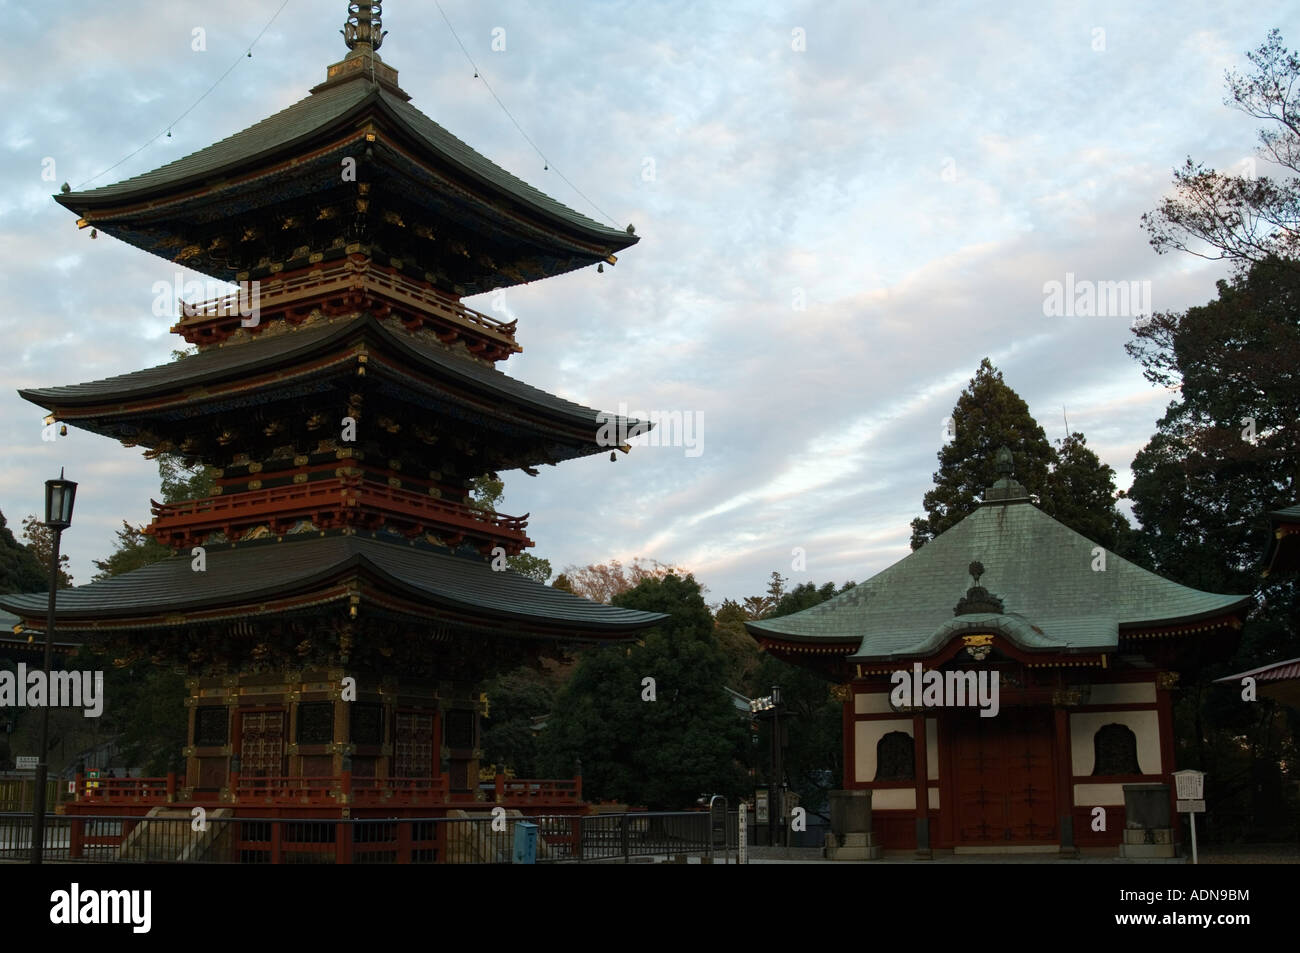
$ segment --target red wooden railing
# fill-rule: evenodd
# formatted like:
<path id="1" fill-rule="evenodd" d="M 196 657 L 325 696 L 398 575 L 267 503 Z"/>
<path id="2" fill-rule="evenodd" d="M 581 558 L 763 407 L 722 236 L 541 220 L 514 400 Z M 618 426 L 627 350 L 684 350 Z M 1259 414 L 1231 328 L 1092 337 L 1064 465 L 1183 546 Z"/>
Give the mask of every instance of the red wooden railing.
<path id="1" fill-rule="evenodd" d="M 350 292 L 373 288 L 394 299 L 414 306 L 422 312 L 507 338 L 513 344 L 517 321 L 503 322 L 465 305 L 455 298 L 437 290 L 430 285 L 409 278 L 394 269 L 386 269 L 369 262 L 349 260 L 325 266 L 319 266 L 283 277 L 263 278 L 258 285 L 257 308 L 264 311 L 283 307 L 303 298 L 317 297 L 334 292 Z M 220 318 L 241 318 L 241 295 L 232 293 L 221 297 L 197 302 L 181 302 L 181 327 Z M 243 293 L 243 306 L 252 302 L 251 290 Z"/>
<path id="2" fill-rule="evenodd" d="M 449 778 L 446 774 L 433 778 L 354 778 L 349 771 L 340 776 L 306 778 L 287 776 L 249 777 L 232 772 L 229 778 L 239 803 L 312 804 L 352 803 L 359 806 L 476 803 L 472 795 L 453 796 L 449 789 Z M 87 778 L 78 774 L 75 785 L 75 801 L 118 805 L 131 804 L 162 805 L 177 802 L 177 779 L 175 773 L 159 778 Z M 509 779 L 497 774 L 495 784 L 495 802 L 523 807 L 550 804 L 574 805 L 582 802 L 582 779 Z"/>
<path id="3" fill-rule="evenodd" d="M 474 535 L 526 544 L 525 530 L 530 513 L 520 517 L 496 513 L 485 514 L 465 504 L 446 501 L 413 491 L 384 486 L 355 477 L 342 477 L 166 504 L 151 500 L 154 519 L 148 530 L 152 535 L 165 537 L 176 531 L 202 532 L 258 522 L 267 518 L 291 520 L 326 510 L 334 511 L 349 510 L 398 514 L 432 528 L 443 527 Z"/>

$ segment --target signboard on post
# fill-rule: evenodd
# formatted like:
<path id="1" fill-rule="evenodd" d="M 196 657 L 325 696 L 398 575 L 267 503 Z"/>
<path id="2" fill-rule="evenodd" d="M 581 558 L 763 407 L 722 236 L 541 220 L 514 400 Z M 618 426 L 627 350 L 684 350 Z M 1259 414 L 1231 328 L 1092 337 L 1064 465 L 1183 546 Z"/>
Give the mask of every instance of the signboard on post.
<path id="1" fill-rule="evenodd" d="M 1186 800 L 1201 800 L 1204 796 L 1204 772 L 1189 769 L 1173 773 L 1176 784 L 1177 799 L 1181 801 Z"/>
<path id="2" fill-rule="evenodd" d="M 742 800 L 738 806 L 738 851 L 737 864 L 747 864 L 748 860 L 747 843 L 748 836 L 747 827 L 747 804 Z"/>
<path id="3" fill-rule="evenodd" d="M 40 759 L 36 756 L 18 756 L 15 760 L 17 770 L 36 770 Z"/>
<path id="4" fill-rule="evenodd" d="M 1174 773 L 1177 797 L 1176 808 L 1179 813 L 1188 813 L 1189 817 L 1192 846 L 1192 864 L 1198 864 L 1197 840 L 1195 814 L 1205 812 L 1204 789 L 1205 772 L 1189 769 Z"/>
<path id="5" fill-rule="evenodd" d="M 755 795 L 755 819 L 758 824 L 767 824 L 769 820 L 768 792 L 767 789 L 757 789 Z"/>

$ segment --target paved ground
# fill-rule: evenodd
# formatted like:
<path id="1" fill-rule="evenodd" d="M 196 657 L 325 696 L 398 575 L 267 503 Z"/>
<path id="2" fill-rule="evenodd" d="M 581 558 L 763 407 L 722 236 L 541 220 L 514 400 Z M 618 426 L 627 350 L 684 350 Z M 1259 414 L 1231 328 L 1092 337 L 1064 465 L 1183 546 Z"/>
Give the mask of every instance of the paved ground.
<path id="1" fill-rule="evenodd" d="M 1053 854 L 955 854 L 951 851 L 936 850 L 932 860 L 917 860 L 910 851 L 887 851 L 881 861 L 862 861 L 849 863 L 922 864 L 1049 864 L 1070 863 L 1097 864 L 1190 864 L 1190 857 L 1167 859 L 1133 859 L 1119 858 L 1111 850 L 1091 850 L 1083 852 L 1078 859 L 1066 861 Z M 1200 864 L 1300 864 L 1300 844 L 1217 847 L 1199 851 Z M 820 848 L 790 848 L 750 847 L 749 862 L 753 864 L 827 863 Z M 668 863 L 669 857 L 662 855 L 654 858 L 636 858 L 633 862 Z M 699 856 L 690 856 L 687 863 L 697 864 L 701 862 Z M 721 855 L 714 862 L 723 863 Z M 728 861 L 734 862 L 734 851 Z"/>

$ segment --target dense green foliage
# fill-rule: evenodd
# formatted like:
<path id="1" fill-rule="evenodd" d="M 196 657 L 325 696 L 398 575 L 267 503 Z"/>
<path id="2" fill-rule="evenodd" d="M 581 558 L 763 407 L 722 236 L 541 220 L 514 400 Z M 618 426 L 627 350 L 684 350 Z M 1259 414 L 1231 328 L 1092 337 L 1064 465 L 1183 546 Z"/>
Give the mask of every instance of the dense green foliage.
<path id="1" fill-rule="evenodd" d="M 950 437 L 938 453 L 940 468 L 933 476 L 936 485 L 922 499 L 927 515 L 913 520 L 911 546 L 915 550 L 955 525 L 976 510 L 985 490 L 998 479 L 996 453 L 1004 445 L 1013 453 L 1013 477 L 1038 499 L 1040 507 L 1062 523 L 1106 547 L 1125 553 L 1130 527 L 1117 508 L 1114 472 L 1087 448 L 1083 433 L 1072 433 L 1054 449 L 1021 397 L 1004 382 L 1002 375 L 985 357 L 952 411 Z"/>
<path id="2" fill-rule="evenodd" d="M 713 631 L 713 620 L 694 577 L 671 574 L 659 579 L 647 579 L 613 599 L 616 606 L 669 614 L 669 618 L 646 635 L 644 643 L 627 647 L 612 646 L 586 652 L 558 698 L 543 743 L 543 769 L 552 776 L 567 776 L 581 758 L 585 793 L 592 798 L 613 799 L 657 809 L 678 809 L 695 805 L 701 796 L 718 793 L 737 796 L 748 788 L 741 762 L 745 752 L 745 724 L 723 689 L 724 659 Z"/>
<path id="3" fill-rule="evenodd" d="M 9 528 L 4 515 L 0 512 L 0 593 L 21 593 L 36 592 L 48 589 L 48 562 L 43 565 L 31 549 L 18 542 Z"/>

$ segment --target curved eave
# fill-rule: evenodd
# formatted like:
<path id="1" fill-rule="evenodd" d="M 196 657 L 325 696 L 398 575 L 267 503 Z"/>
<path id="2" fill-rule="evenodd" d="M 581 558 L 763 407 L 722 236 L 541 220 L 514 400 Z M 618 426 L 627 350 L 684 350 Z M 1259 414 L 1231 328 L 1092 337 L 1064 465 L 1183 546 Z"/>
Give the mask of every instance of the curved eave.
<path id="1" fill-rule="evenodd" d="M 161 406 L 185 403 L 198 404 L 249 389 L 256 376 L 274 376 L 277 387 L 294 379 L 277 373 L 298 368 L 300 377 L 336 372 L 340 364 L 357 360 L 351 349 L 362 343 L 379 349 L 372 362 L 380 372 L 425 388 L 430 395 L 438 393 L 401 368 L 416 366 L 433 381 L 441 379 L 479 398 L 478 412 L 503 417 L 514 415 L 551 422 L 583 456 L 612 449 L 596 441 L 602 422 L 608 421 L 625 433 L 636 425 L 648 430 L 650 424 L 616 417 L 560 398 L 492 369 L 478 366 L 463 358 L 426 351 L 368 316 L 313 330 L 287 331 L 269 340 L 270 348 L 259 347 L 259 340 L 212 350 L 175 362 L 94 382 L 59 387 L 21 389 L 19 395 L 61 419 L 96 433 L 104 433 L 107 422 L 157 412 Z M 194 390 L 224 386 L 228 389 L 218 394 L 194 394 Z M 397 360 L 391 364 L 379 359 L 389 350 Z M 161 371 L 185 372 L 180 380 Z M 245 361 L 230 360 L 231 356 L 250 358 Z"/>
<path id="2" fill-rule="evenodd" d="M 269 166 L 295 159 L 341 133 L 364 136 L 363 122 L 379 118 L 416 162 L 450 173 L 473 188 L 481 202 L 503 204 L 537 226 L 584 245 L 595 244 L 615 252 L 638 242 L 638 237 L 604 226 L 565 206 L 497 166 L 401 99 L 361 79 L 309 97 L 222 141 L 139 176 L 93 190 L 53 195 L 55 201 L 84 218 L 93 214 L 97 225 L 112 235 L 111 221 L 117 217 L 157 209 L 220 189 L 239 188 L 244 182 L 264 175 Z M 305 112 L 319 106 L 322 118 L 299 133 L 260 148 L 255 145 L 259 126 L 265 132 L 272 123 L 291 124 L 294 111 Z M 332 99 L 356 98 L 353 104 L 331 114 L 329 109 Z M 186 163 L 195 167 L 173 176 L 162 175 L 168 168 Z M 204 164 L 202 155 L 229 152 L 230 157 Z M 243 152 L 231 147 L 233 140 L 248 139 L 250 148 Z M 314 96 L 329 97 L 315 102 Z"/>
<path id="3" fill-rule="evenodd" d="M 123 575 L 62 592 L 56 600 L 56 627 L 62 631 L 96 631 L 153 627 L 269 614 L 349 599 L 357 580 L 420 605 L 429 606 L 478 622 L 521 625 L 555 637 L 576 635 L 622 639 L 667 619 L 666 615 L 601 605 L 557 591 L 510 572 L 493 572 L 485 562 L 356 537 L 335 537 L 247 544 L 237 547 L 209 549 L 206 573 L 192 573 L 189 556 L 175 556 Z M 0 606 L 33 624 L 44 619 L 46 594 L 0 596 Z M 316 546 L 317 552 L 296 555 L 316 556 L 318 564 L 298 572 L 272 569 L 285 549 Z M 410 573 L 436 574 L 442 572 L 442 585 L 413 582 Z M 518 608 L 522 601 L 542 595 L 543 605 L 528 612 Z M 203 592 L 212 579 L 211 592 Z"/>
<path id="4" fill-rule="evenodd" d="M 1288 573 L 1300 571 L 1300 507 L 1293 507 L 1270 514 L 1270 536 L 1261 564 L 1261 575 L 1267 577 L 1275 573 Z"/>

